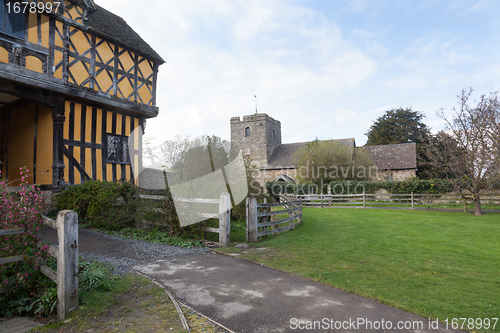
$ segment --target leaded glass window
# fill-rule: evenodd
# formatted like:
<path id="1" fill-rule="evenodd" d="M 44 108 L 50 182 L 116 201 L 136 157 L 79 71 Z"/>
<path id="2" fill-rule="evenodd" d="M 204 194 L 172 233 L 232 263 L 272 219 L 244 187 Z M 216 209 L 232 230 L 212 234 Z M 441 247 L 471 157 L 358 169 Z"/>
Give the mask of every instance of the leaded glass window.
<path id="1" fill-rule="evenodd" d="M 127 137 L 111 135 L 107 134 L 107 162 L 112 163 L 129 164 L 128 138 Z"/>

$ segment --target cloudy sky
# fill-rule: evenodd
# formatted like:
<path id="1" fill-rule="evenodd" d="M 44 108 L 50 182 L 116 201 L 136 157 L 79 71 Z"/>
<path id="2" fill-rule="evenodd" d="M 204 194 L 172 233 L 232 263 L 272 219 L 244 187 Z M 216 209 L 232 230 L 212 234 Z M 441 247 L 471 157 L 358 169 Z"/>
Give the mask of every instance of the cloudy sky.
<path id="1" fill-rule="evenodd" d="M 387 110 L 399 107 L 422 111 L 426 116 L 425 123 L 434 130 L 443 129 L 443 123 L 435 114 L 442 107 L 450 113 L 462 88 L 474 87 L 476 95 L 498 90 L 500 86 L 500 46 L 498 35 L 500 28 L 500 2 L 496 0 L 473 1 L 452 0 L 448 1 L 358 0 L 349 1 L 267 0 L 240 1 L 236 0 L 151 0 L 144 2 L 133 0 L 96 0 L 97 4 L 123 17 L 167 62 L 160 67 L 157 104 L 161 114 L 148 122 L 147 134 L 154 136 L 157 142 L 173 138 L 176 134 L 185 135 L 215 134 L 225 139 L 230 138 L 229 121 L 231 117 L 255 113 L 254 95 L 258 95 L 258 111 L 281 121 L 284 143 L 322 139 L 355 137 L 358 147 L 366 142 L 365 134 L 373 121 Z"/>

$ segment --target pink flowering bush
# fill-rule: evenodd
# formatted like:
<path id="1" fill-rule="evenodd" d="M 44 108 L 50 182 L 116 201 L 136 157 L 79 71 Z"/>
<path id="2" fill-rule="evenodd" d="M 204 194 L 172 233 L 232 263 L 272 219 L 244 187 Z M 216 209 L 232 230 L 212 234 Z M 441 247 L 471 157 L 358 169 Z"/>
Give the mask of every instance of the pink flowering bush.
<path id="1" fill-rule="evenodd" d="M 41 300 L 42 294 L 46 293 L 47 289 L 56 286 L 40 272 L 40 264 L 47 264 L 48 259 L 47 248 L 47 243 L 40 248 L 37 245 L 42 225 L 42 216 L 40 210 L 42 201 L 41 192 L 36 185 L 28 186 L 28 168 L 20 168 L 22 190 L 18 192 L 6 193 L 7 180 L 0 180 L 0 229 L 14 229 L 21 228 L 25 230 L 23 234 L 0 236 L 0 258 L 21 255 L 25 255 L 29 258 L 29 262 L 22 261 L 0 265 L 0 288 L 8 288 L 8 292 L 0 294 L 0 316 L 41 313 L 46 305 Z"/>

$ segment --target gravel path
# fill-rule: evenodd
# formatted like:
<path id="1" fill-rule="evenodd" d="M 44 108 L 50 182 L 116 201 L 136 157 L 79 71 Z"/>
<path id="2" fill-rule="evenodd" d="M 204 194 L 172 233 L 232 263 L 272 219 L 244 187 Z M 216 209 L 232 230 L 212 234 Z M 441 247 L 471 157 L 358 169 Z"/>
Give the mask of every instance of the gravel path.
<path id="1" fill-rule="evenodd" d="M 198 254 L 210 252 L 208 248 L 201 247 L 187 248 L 169 245 L 155 244 L 143 241 L 127 239 L 121 237 L 117 235 L 108 235 L 93 230 L 85 229 L 79 229 L 79 255 L 85 260 L 93 259 L 105 263 L 109 263 L 113 265 L 117 274 L 123 274 L 131 271 L 131 267 L 169 257 L 180 256 L 190 254 Z M 56 231 L 50 228 L 44 228 L 41 239 L 57 245 L 57 235 Z"/>

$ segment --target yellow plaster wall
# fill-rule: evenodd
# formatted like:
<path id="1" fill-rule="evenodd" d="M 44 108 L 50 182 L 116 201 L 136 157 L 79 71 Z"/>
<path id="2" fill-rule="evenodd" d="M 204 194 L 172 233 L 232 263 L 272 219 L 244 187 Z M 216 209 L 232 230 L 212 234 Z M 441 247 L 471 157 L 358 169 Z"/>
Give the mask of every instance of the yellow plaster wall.
<path id="1" fill-rule="evenodd" d="M 1 46 L 0 47 L 0 62 L 4 63 L 8 63 L 9 61 L 9 53 L 6 49 Z"/>
<path id="2" fill-rule="evenodd" d="M 122 116 L 121 114 L 117 114 L 116 117 L 116 134 L 121 135 L 122 135 Z"/>
<path id="3" fill-rule="evenodd" d="M 83 32 L 77 28 L 73 29 L 72 30 L 72 36 L 70 37 L 71 43 L 70 50 L 81 55 L 85 55 L 86 57 L 90 59 L 90 54 L 89 49 L 91 49 L 91 44 L 89 43 L 90 37 L 91 36 Z"/>
<path id="4" fill-rule="evenodd" d="M 41 14 L 35 13 L 30 12 L 28 20 L 29 22 L 28 36 L 28 40 L 30 43 L 37 44 L 41 45 L 47 48 L 49 47 L 49 16 Z M 38 28 L 38 17 L 40 14 L 40 20 L 41 24 L 40 29 L 40 34 Z M 40 39 L 40 44 L 38 43 Z"/>
<path id="5" fill-rule="evenodd" d="M 73 83 L 77 85 L 82 85 L 82 84 L 89 76 L 89 74 L 82 61 L 78 61 L 74 62 L 76 58 L 70 57 L 69 58 L 69 63 L 71 64 L 69 68 L 70 74 L 71 72 L 72 78 L 71 76 L 67 79 L 72 83 Z M 84 86 L 88 87 L 88 84 L 84 85 Z M 87 65 L 87 69 L 89 67 L 88 63 Z"/>
<path id="6" fill-rule="evenodd" d="M 42 41 L 41 45 L 47 48 L 49 47 L 49 36 L 50 38 L 49 29 L 49 22 L 50 20 L 48 15 L 43 15 L 42 13 L 41 18 L 41 43 Z"/>
<path id="7" fill-rule="evenodd" d="M 145 84 L 137 90 L 141 99 L 144 104 L 152 105 L 151 101 L 152 95 L 150 91 L 151 88 L 152 90 L 152 86 L 149 86 L 149 88 L 149 90 L 147 84 Z"/>
<path id="8" fill-rule="evenodd" d="M 49 107 L 39 105 L 37 137 L 37 171 L 36 182 L 39 184 L 52 184 L 53 144 L 53 134 L 52 111 Z"/>
<path id="9" fill-rule="evenodd" d="M 80 125 L 81 121 L 81 104 L 75 103 L 74 112 L 74 125 L 73 132 L 74 134 L 73 139 L 79 141 L 80 141 L 80 137 L 81 129 Z M 69 118 L 68 116 L 68 120 L 69 122 Z"/>
<path id="10" fill-rule="evenodd" d="M 35 13 L 30 13 L 28 19 L 29 23 L 28 36 L 28 41 L 31 43 L 37 44 L 38 42 L 38 29 L 37 14 Z"/>
<path id="11" fill-rule="evenodd" d="M 59 32 L 58 34 L 56 31 L 55 36 L 55 45 L 61 47 L 61 48 L 65 46 L 61 37 L 63 33 L 63 28 L 64 26 L 62 22 L 58 20 L 56 20 L 56 28 Z M 59 34 L 60 32 L 61 36 Z"/>
<path id="12" fill-rule="evenodd" d="M 40 73 L 43 73 L 43 64 L 41 60 L 36 57 L 32 56 L 26 56 L 26 69 Z"/>
<path id="13" fill-rule="evenodd" d="M 10 184 L 10 186 L 20 186 L 20 177 L 19 172 L 21 167 L 27 166 L 31 174 L 33 170 L 34 130 L 36 104 L 27 104 L 11 111 L 11 115 L 9 133 L 9 145 L 8 149 L 9 155 L 8 174 L 7 178 L 11 181 L 18 180 Z M 33 177 L 29 177 L 28 182 L 33 183 Z"/>
<path id="14" fill-rule="evenodd" d="M 98 144 L 102 144 L 102 122 L 102 113 L 103 113 L 102 109 L 97 109 L 96 130 L 97 128 L 96 135 L 96 143 Z"/>
<path id="15" fill-rule="evenodd" d="M 64 181 L 68 183 L 69 181 L 69 161 L 67 157 L 65 155 L 63 159 L 65 167 L 64 170 Z M 69 148 L 67 145 L 64 147 Z"/>
<path id="16" fill-rule="evenodd" d="M 55 52 L 54 50 L 54 62 L 56 66 L 61 63 L 63 59 L 63 53 L 56 50 Z M 57 68 L 57 66 L 56 69 L 54 73 L 54 77 L 57 78 L 62 79 L 62 65 Z"/>

